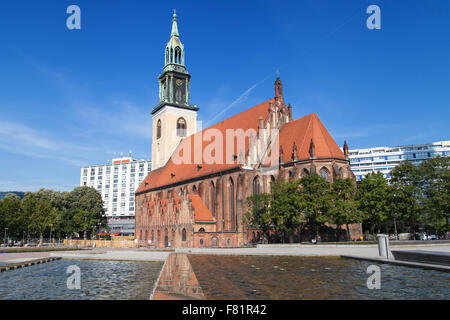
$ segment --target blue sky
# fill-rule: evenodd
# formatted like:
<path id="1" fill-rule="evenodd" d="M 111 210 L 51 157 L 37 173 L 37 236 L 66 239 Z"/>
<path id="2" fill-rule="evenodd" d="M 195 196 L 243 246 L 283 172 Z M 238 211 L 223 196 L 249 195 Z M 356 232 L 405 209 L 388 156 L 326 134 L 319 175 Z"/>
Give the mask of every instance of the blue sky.
<path id="1" fill-rule="evenodd" d="M 80 168 L 85 165 L 105 163 L 122 153 L 126 156 L 131 149 L 134 157 L 150 159 L 151 141 L 151 110 L 158 102 L 157 75 L 162 72 L 165 45 L 170 37 L 172 10 L 176 7 L 181 38 L 185 46 L 187 67 L 192 76 L 191 89 L 191 102 L 201 108 L 197 117 L 204 122 L 217 122 L 272 97 L 277 68 L 283 81 L 285 101 L 292 103 L 294 119 L 315 111 L 340 146 L 346 139 L 351 148 L 420 143 L 449 139 L 450 99 L 450 2 L 446 0 L 412 1 L 326 1 L 322 0 L 288 1 L 186 1 L 16 0 L 2 0 L 0 4 L 0 191 L 14 190 L 31 191 L 44 187 L 59 190 L 71 190 L 79 184 Z M 68 30 L 66 26 L 66 9 L 71 3 L 81 7 L 81 30 Z M 376 3 L 381 9 L 381 30 L 368 30 L 366 7 Z M 227 106 L 227 111 L 217 116 Z"/>

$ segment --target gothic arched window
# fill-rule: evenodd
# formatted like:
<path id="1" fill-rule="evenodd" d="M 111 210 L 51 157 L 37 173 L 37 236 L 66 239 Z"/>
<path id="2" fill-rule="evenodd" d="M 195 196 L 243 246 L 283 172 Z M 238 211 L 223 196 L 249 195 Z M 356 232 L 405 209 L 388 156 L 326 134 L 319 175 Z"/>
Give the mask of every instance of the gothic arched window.
<path id="1" fill-rule="evenodd" d="M 177 121 L 177 136 L 184 137 L 187 135 L 187 126 L 186 122 L 184 118 L 179 118 Z"/>
<path id="2" fill-rule="evenodd" d="M 216 193 L 214 184 L 211 180 L 210 193 L 210 210 L 213 216 L 214 218 L 215 216 L 215 197 Z"/>
<path id="3" fill-rule="evenodd" d="M 234 184 L 232 179 L 230 176 L 229 183 L 229 201 L 230 221 L 230 229 L 228 230 L 234 230 L 236 226 L 235 223 L 235 218 L 236 220 L 235 213 L 235 197 Z"/>
<path id="4" fill-rule="evenodd" d="M 158 120 L 157 125 L 157 138 L 158 140 L 161 136 L 161 120 Z"/>
<path id="5" fill-rule="evenodd" d="M 186 230 L 184 227 L 182 230 L 182 241 L 186 241 Z"/>
<path id="6" fill-rule="evenodd" d="M 322 167 L 319 172 L 319 175 L 323 178 L 328 182 L 329 182 L 329 174 L 330 176 L 328 169 L 324 167 Z"/>
<path id="7" fill-rule="evenodd" d="M 340 178 L 345 179 L 347 178 L 347 173 L 345 169 L 344 168 L 340 168 L 339 170 L 339 174 Z"/>
<path id="8" fill-rule="evenodd" d="M 307 169 L 305 168 L 302 170 L 301 177 L 305 177 L 309 175 L 309 173 Z"/>
<path id="9" fill-rule="evenodd" d="M 259 194 L 260 192 L 260 185 L 259 176 L 256 176 L 253 181 L 253 194 Z"/>
<path id="10" fill-rule="evenodd" d="M 175 52 L 175 63 L 181 64 L 181 51 L 180 47 L 176 47 Z"/>

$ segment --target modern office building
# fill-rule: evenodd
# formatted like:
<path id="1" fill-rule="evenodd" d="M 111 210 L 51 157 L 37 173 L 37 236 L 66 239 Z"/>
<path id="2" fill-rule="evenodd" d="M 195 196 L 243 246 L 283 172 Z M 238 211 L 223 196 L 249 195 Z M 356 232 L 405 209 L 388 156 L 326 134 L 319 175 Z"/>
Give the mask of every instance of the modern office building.
<path id="1" fill-rule="evenodd" d="M 88 186 L 96 189 L 101 193 L 104 204 L 105 213 L 107 217 L 111 233 L 119 233 L 122 235 L 135 235 L 135 192 L 143 180 L 151 169 L 151 161 L 147 160 L 139 160 L 127 157 L 113 159 L 111 164 L 105 164 L 88 166 L 81 168 L 80 186 Z"/>
<path id="2" fill-rule="evenodd" d="M 386 178 L 390 179 L 390 171 L 402 162 L 408 160 L 413 164 L 418 165 L 423 161 L 429 158 L 440 156 L 450 156 L 450 140 L 446 141 L 441 141 L 424 144 L 408 145 L 393 147 L 377 147 L 365 149 L 357 149 L 349 150 L 349 155 L 351 168 L 356 177 L 358 182 L 371 172 L 382 172 Z"/>

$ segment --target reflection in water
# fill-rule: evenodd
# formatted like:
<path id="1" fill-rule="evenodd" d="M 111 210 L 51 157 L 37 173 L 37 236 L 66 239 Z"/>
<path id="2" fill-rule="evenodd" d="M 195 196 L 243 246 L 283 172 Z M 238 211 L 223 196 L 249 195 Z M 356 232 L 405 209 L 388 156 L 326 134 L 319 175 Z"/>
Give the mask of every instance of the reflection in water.
<path id="1" fill-rule="evenodd" d="M 138 262 L 75 260 L 60 260 L 0 273 L 0 299 L 149 299 L 152 288 L 155 288 L 151 299 L 341 299 L 450 299 L 450 274 L 438 271 L 383 264 L 378 264 L 381 269 L 381 290 L 369 290 L 366 285 L 369 276 L 366 272 L 368 266 L 375 263 L 334 257 L 256 256 L 233 256 L 170 254 L 161 272 L 162 262 Z M 66 283 L 69 276 L 66 272 L 69 265 L 78 265 L 81 270 L 81 290 L 68 290 Z M 156 287 L 158 273 L 160 276 Z"/>
<path id="2" fill-rule="evenodd" d="M 62 260 L 55 261 L 0 273 L 0 299 L 37 300 L 47 299 L 56 300 L 97 300 L 110 299 L 119 300 L 123 299 L 148 300 L 153 286 L 162 267 L 163 262 L 136 262 L 114 261 L 72 260 Z M 68 290 L 67 285 L 67 280 L 70 274 L 65 273 L 69 265 L 77 265 L 81 271 L 81 290 Z"/>
<path id="3" fill-rule="evenodd" d="M 189 255 L 190 262 L 206 299 L 303 299 L 448 299 L 450 295 L 449 283 L 450 275 L 444 272 L 391 265 L 379 264 L 381 271 L 381 290 L 369 290 L 366 285 L 369 276 L 366 272 L 368 266 L 375 263 L 332 257 L 261 256 L 229 256 L 207 255 Z"/>
<path id="4" fill-rule="evenodd" d="M 198 282 L 188 258 L 186 254 L 171 253 L 167 259 L 152 297 L 152 299 L 157 300 L 188 299 L 205 299 L 203 292 Z"/>

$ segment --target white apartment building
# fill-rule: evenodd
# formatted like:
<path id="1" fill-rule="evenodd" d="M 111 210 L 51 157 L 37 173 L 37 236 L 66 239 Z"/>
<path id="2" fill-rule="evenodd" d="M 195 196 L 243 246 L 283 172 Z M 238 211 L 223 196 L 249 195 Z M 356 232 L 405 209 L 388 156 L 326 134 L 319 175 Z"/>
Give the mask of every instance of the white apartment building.
<path id="1" fill-rule="evenodd" d="M 88 166 L 81 168 L 80 186 L 86 186 L 95 188 L 101 193 L 104 204 L 105 213 L 107 217 L 109 226 L 112 233 L 119 233 L 122 235 L 134 235 L 135 229 L 135 192 L 148 173 L 151 169 L 151 161 L 147 160 L 139 160 L 128 157 L 114 158 L 111 164 L 105 164 Z"/>
<path id="2" fill-rule="evenodd" d="M 424 144 L 408 145 L 393 147 L 379 147 L 364 149 L 357 149 L 349 150 L 349 155 L 351 168 L 356 177 L 356 180 L 359 181 L 365 177 L 369 172 L 382 172 L 385 177 L 390 179 L 390 171 L 402 162 L 408 160 L 413 164 L 418 165 L 423 161 L 429 158 L 440 156 L 450 156 L 450 140 L 445 141 L 441 141 Z"/>

